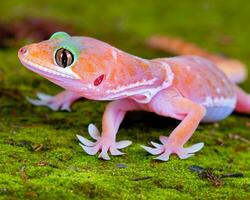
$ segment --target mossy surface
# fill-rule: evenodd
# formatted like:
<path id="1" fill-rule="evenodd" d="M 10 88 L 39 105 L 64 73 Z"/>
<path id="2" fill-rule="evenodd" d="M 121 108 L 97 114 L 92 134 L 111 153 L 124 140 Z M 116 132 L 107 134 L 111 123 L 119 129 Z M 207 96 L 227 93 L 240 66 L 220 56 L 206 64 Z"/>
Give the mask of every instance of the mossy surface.
<path id="1" fill-rule="evenodd" d="M 86 155 L 78 144 L 75 134 L 87 136 L 87 127 L 89 123 L 94 123 L 101 128 L 101 118 L 106 102 L 84 101 L 76 102 L 73 106 L 73 112 L 54 112 L 44 107 L 34 107 L 26 101 L 25 96 L 35 97 L 36 92 L 40 91 L 50 94 L 57 94 L 61 89 L 39 76 L 29 71 L 20 64 L 17 57 L 17 48 L 0 49 L 0 199 L 233 199 L 250 199 L 250 116 L 234 114 L 222 122 L 214 124 L 201 124 L 188 144 L 196 143 L 201 141 L 205 142 L 205 148 L 194 156 L 186 160 L 181 160 L 172 155 L 169 162 L 157 162 L 140 147 L 141 144 L 146 144 L 150 141 L 157 141 L 160 135 L 167 135 L 178 125 L 178 121 L 163 118 L 152 114 L 140 112 L 128 114 L 118 133 L 118 140 L 125 139 L 133 140 L 133 144 L 124 150 L 126 155 L 119 157 L 114 157 L 108 162 Z M 243 0 L 183 1 L 104 1 L 40 0 L 36 1 L 28 0 L 10 0 L 0 2 L 1 21 L 17 20 L 24 16 L 30 16 L 43 17 L 55 19 L 71 24 L 81 33 L 98 38 L 136 55 L 148 58 L 159 57 L 166 54 L 148 49 L 144 44 L 144 39 L 155 33 L 159 33 L 183 37 L 187 40 L 192 41 L 211 51 L 221 53 L 238 58 L 250 66 L 249 39 L 250 31 L 249 20 L 250 4 Z M 189 171 L 189 167 L 194 165 L 201 166 L 205 168 L 212 168 L 215 176 L 217 175 L 240 172 L 244 174 L 242 178 L 225 178 L 216 186 L 213 180 L 199 177 L 197 173 Z M 250 78 L 240 86 L 250 93 Z M 225 42 L 225 38 L 231 38 L 229 44 Z"/>

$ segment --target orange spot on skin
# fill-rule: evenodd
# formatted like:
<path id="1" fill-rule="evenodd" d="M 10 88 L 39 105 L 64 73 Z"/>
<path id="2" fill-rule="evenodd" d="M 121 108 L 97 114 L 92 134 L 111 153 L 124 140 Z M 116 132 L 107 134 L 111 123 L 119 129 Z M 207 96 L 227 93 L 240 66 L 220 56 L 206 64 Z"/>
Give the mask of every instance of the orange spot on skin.
<path id="1" fill-rule="evenodd" d="M 29 48 L 28 46 L 29 55 L 29 59 L 33 60 L 34 61 L 38 63 L 36 64 L 43 64 L 43 67 L 52 68 L 53 68 L 52 65 L 54 65 L 54 57 L 53 59 L 54 53 L 54 49 L 50 46 L 45 44 L 40 46 L 36 45 L 32 45 L 32 48 Z"/>
<path id="2" fill-rule="evenodd" d="M 117 75 L 117 69 L 113 69 L 109 77 L 109 78 L 111 82 L 115 82 L 115 78 Z"/>
<path id="3" fill-rule="evenodd" d="M 101 61 L 103 60 L 95 55 L 83 55 L 78 58 L 78 60 L 72 68 L 72 72 L 73 71 L 79 75 L 79 76 L 83 78 L 86 76 L 86 77 L 95 75 L 97 73 L 105 71 L 105 65 L 104 67 Z"/>

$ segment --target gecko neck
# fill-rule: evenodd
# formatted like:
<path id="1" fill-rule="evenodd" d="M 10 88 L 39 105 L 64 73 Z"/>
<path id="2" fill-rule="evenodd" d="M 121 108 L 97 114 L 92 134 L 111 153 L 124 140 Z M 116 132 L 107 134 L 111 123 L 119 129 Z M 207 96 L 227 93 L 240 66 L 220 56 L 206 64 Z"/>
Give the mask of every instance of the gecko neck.
<path id="1" fill-rule="evenodd" d="M 132 94 L 132 92 L 129 96 L 129 98 L 131 98 L 136 101 L 140 103 L 149 103 L 151 100 L 158 92 L 171 86 L 174 78 L 174 75 L 169 64 L 160 60 L 147 60 L 150 64 L 150 70 L 152 73 L 152 79 L 145 82 L 140 89 L 137 90 L 136 93 Z"/>
<path id="2" fill-rule="evenodd" d="M 154 76 L 157 77 L 162 77 L 162 79 L 161 84 L 155 85 L 156 86 L 152 85 L 154 87 L 150 87 L 144 91 L 143 95 L 136 95 L 132 97 L 134 100 L 140 103 L 149 103 L 154 96 L 159 92 L 164 89 L 171 87 L 174 77 L 174 75 L 169 64 L 165 62 L 164 62 L 159 59 L 160 60 L 150 60 L 150 65 L 152 69 L 155 73 Z"/>

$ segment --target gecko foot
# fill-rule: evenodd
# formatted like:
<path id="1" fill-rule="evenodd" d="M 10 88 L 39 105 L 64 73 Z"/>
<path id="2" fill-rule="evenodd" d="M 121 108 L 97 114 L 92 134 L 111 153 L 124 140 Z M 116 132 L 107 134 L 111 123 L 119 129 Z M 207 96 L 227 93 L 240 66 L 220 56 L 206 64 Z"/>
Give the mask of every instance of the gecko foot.
<path id="1" fill-rule="evenodd" d="M 69 111 L 70 113 L 71 109 L 70 106 L 72 103 L 72 101 L 68 101 L 63 98 L 58 98 L 58 96 L 53 96 L 43 93 L 38 92 L 37 95 L 38 99 L 32 99 L 28 97 L 26 97 L 27 101 L 33 105 L 38 106 L 46 106 L 53 110 L 54 111 L 62 110 Z"/>
<path id="2" fill-rule="evenodd" d="M 154 143 L 156 142 L 151 142 L 151 143 L 153 147 L 143 146 L 142 144 L 142 148 L 146 150 L 148 152 L 153 155 L 160 155 L 154 159 L 163 161 L 167 161 L 168 160 L 170 155 L 172 154 L 176 154 L 182 159 L 186 159 L 194 155 L 195 152 L 197 152 L 203 148 L 204 144 L 205 143 L 198 143 L 186 148 L 179 146 L 174 145 L 169 142 L 168 141 L 168 137 L 164 136 L 160 136 L 160 140 L 162 144 Z"/>
<path id="3" fill-rule="evenodd" d="M 95 155 L 96 153 L 100 151 L 99 158 L 101 158 L 105 160 L 110 160 L 110 158 L 108 154 L 109 151 L 111 155 L 123 155 L 124 153 L 118 150 L 121 149 L 122 149 L 128 146 L 133 142 L 126 140 L 125 140 L 117 142 L 109 137 L 105 136 L 101 136 L 99 131 L 94 124 L 90 124 L 88 128 L 88 131 L 91 137 L 97 141 L 95 142 L 93 142 L 79 135 L 77 135 L 77 139 L 78 138 L 80 142 L 79 144 L 87 154 L 91 155 Z"/>

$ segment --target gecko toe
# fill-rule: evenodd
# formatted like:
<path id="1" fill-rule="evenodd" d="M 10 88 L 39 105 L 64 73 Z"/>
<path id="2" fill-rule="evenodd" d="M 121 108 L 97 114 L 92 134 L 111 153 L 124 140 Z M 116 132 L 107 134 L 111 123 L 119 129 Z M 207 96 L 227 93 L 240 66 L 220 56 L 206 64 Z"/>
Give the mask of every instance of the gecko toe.
<path id="1" fill-rule="evenodd" d="M 161 154 L 160 153 L 164 150 L 161 148 L 154 148 L 142 145 L 140 146 L 149 153 L 153 155 Z"/>
<path id="2" fill-rule="evenodd" d="M 98 146 L 90 147 L 85 146 L 80 143 L 79 144 L 87 154 L 92 155 L 94 155 L 98 152 L 99 148 Z"/>
<path id="3" fill-rule="evenodd" d="M 94 139 L 98 140 L 100 137 L 100 133 L 96 126 L 93 124 L 89 124 L 88 129 L 88 131 L 91 137 Z"/>
<path id="4" fill-rule="evenodd" d="M 50 95 L 40 92 L 39 92 L 36 94 L 39 99 L 43 101 L 48 101 L 52 99 L 53 97 Z"/>
<path id="5" fill-rule="evenodd" d="M 101 152 L 98 157 L 99 158 L 103 159 L 104 160 L 110 160 L 110 158 L 107 152 Z"/>
<path id="6" fill-rule="evenodd" d="M 194 153 L 199 151 L 204 147 L 204 143 L 200 142 L 202 143 L 198 143 L 186 148 L 184 148 L 185 153 Z"/>
<path id="7" fill-rule="evenodd" d="M 35 95 L 37 95 L 37 99 L 33 99 L 28 97 L 26 97 L 27 101 L 33 105 L 38 106 L 45 106 L 49 108 L 54 111 L 62 110 L 71 112 L 70 104 L 71 106 L 72 102 L 73 101 L 60 97 L 59 99 L 58 95 L 54 96 L 49 95 L 41 92 L 39 92 Z"/>
<path id="8" fill-rule="evenodd" d="M 165 152 L 159 156 L 155 158 L 154 159 L 162 161 L 168 161 L 169 159 L 170 153 L 169 152 Z"/>
<path id="9" fill-rule="evenodd" d="M 91 147 L 92 146 L 94 146 L 94 143 L 87 139 L 79 135 L 76 135 L 76 136 L 83 145 Z"/>
<path id="10" fill-rule="evenodd" d="M 116 142 L 116 147 L 117 149 L 121 149 L 125 148 L 130 145 L 132 144 L 132 142 L 128 140 L 124 140 L 122 141 Z"/>
<path id="11" fill-rule="evenodd" d="M 111 155 L 112 155 L 116 156 L 126 154 L 122 152 L 115 148 L 112 148 L 111 146 L 110 151 Z"/>
<path id="12" fill-rule="evenodd" d="M 60 110 L 71 112 L 71 110 L 70 106 L 71 105 L 65 104 L 63 105 L 62 105 Z"/>
<path id="13" fill-rule="evenodd" d="M 38 106 L 44 105 L 44 102 L 40 100 L 29 98 L 31 97 L 26 97 L 26 100 L 33 105 Z"/>
<path id="14" fill-rule="evenodd" d="M 55 104 L 51 104 L 47 103 L 44 105 L 50 108 L 50 109 L 54 111 L 58 111 L 60 107 L 60 105 Z"/>
<path id="15" fill-rule="evenodd" d="M 180 159 L 186 159 L 194 155 L 194 154 L 178 153 L 177 154 Z"/>
<path id="16" fill-rule="evenodd" d="M 163 146 L 163 145 L 152 141 L 150 142 L 154 147 L 159 148 Z"/>

